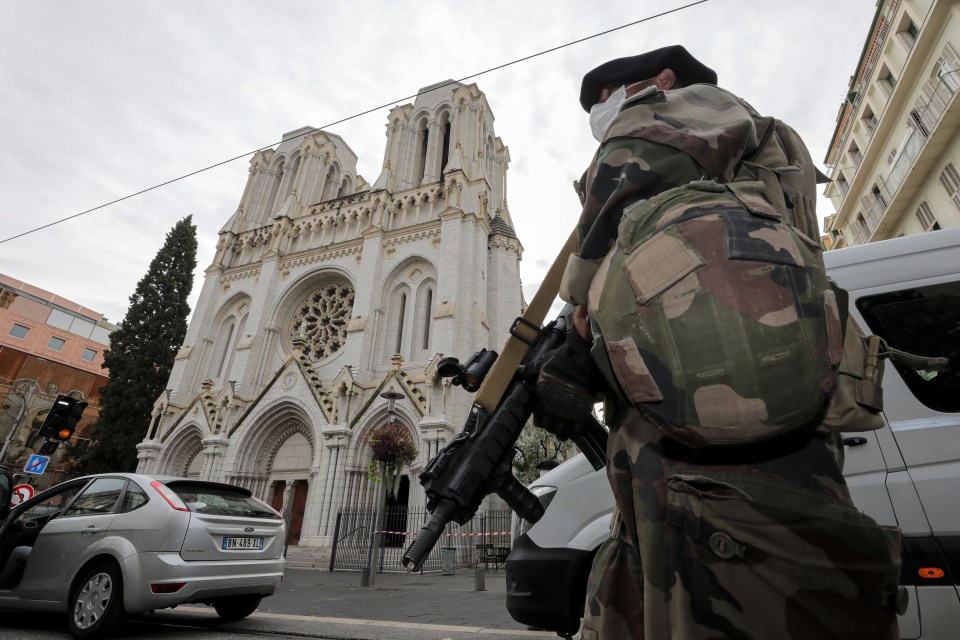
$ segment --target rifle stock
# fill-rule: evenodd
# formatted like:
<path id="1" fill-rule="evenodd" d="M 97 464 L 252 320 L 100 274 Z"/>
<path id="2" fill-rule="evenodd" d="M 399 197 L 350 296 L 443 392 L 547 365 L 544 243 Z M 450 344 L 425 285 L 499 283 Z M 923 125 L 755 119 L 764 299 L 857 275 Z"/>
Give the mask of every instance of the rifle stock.
<path id="1" fill-rule="evenodd" d="M 464 524 L 472 518 L 486 495 L 496 493 L 523 519 L 534 523 L 542 517 L 544 509 L 538 498 L 516 479 L 512 471 L 514 445 L 533 411 L 535 378 L 525 378 L 516 372 L 496 407 L 490 413 L 475 403 L 461 432 L 429 462 L 420 476 L 420 481 L 426 492 L 429 517 L 402 558 L 404 566 L 413 571 L 418 571 L 450 521 Z M 573 440 L 598 471 L 605 466 L 607 431 L 592 417 L 583 434 Z M 523 362 L 533 362 L 562 343 L 566 332 L 568 307 L 558 318 L 540 330 Z"/>

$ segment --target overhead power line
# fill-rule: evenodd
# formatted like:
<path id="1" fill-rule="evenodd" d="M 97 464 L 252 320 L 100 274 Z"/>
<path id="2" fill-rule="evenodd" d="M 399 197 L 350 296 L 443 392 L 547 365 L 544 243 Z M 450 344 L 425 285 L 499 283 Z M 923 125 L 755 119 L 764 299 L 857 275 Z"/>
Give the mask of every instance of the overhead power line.
<path id="1" fill-rule="evenodd" d="M 492 67 L 460 78 L 436 85 L 432 89 L 436 89 L 459 83 L 581 43 L 599 37 L 674 13 L 710 1 L 708 0 L 698 0 L 693 2 L 612 28 Z M 274 142 L 269 145 L 254 149 L 180 176 L 116 199 L 100 205 L 0 240 L 0 244 L 25 236 L 135 197 L 235 161 L 276 146 L 280 142 Z M 397 104 L 404 101 L 415 99 L 419 94 L 415 93 L 354 114 L 319 127 L 310 129 L 296 137 L 302 137 L 316 132 Z"/>

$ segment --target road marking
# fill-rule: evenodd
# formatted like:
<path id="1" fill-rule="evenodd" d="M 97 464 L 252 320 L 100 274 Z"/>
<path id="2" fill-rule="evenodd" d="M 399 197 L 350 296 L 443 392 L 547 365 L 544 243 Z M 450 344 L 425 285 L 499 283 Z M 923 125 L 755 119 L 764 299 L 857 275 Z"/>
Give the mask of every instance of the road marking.
<path id="1" fill-rule="evenodd" d="M 310 622 L 319 622 L 331 624 L 343 624 L 369 626 L 399 628 L 419 630 L 455 632 L 461 634 L 467 633 L 480 635 L 485 634 L 510 635 L 529 637 L 556 638 L 556 634 L 552 632 L 497 628 L 415 623 L 345 618 L 322 617 L 296 614 L 287 614 L 256 611 L 248 618 L 258 618 Z M 210 609 L 206 607 L 197 607 L 182 605 L 177 607 L 176 611 L 187 611 L 198 613 L 209 614 Z"/>

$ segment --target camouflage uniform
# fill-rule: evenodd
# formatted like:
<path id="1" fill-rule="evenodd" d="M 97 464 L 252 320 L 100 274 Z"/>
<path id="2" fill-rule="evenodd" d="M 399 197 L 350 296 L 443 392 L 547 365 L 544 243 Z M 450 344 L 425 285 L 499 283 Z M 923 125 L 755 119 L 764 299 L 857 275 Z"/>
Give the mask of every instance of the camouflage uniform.
<path id="1" fill-rule="evenodd" d="M 610 375 L 618 356 L 611 350 L 600 355 L 597 362 L 621 393 L 608 395 L 605 416 L 611 429 L 607 470 L 618 508 L 609 540 L 603 544 L 595 560 L 588 587 L 583 638 L 783 639 L 898 638 L 895 607 L 899 569 L 899 532 L 880 526 L 854 508 L 841 472 L 843 451 L 838 435 L 798 430 L 753 444 L 695 449 L 665 435 L 622 397 L 624 387 L 637 383 Z M 740 179 L 741 160 L 757 148 L 764 121 L 745 103 L 719 88 L 702 84 L 666 92 L 645 91 L 625 103 L 586 175 L 579 261 L 596 264 L 616 250 L 617 229 L 626 206 L 672 188 L 703 179 L 725 184 Z M 796 229 L 815 239 L 817 233 L 812 178 L 786 207 L 782 197 L 774 205 L 788 212 Z M 600 267 L 588 295 L 591 317 L 596 316 L 608 258 Z M 752 158 L 763 166 L 783 166 L 782 157 Z"/>

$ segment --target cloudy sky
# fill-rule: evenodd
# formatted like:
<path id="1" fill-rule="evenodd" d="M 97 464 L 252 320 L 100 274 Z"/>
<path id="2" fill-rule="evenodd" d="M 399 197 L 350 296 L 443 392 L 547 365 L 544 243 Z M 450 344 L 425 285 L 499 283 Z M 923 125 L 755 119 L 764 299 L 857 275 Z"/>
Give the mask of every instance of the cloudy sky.
<path id="1" fill-rule="evenodd" d="M 458 79 L 685 5 L 692 0 L 605 1 L 602 10 L 590 9 L 585 1 L 489 0 L 474 2 L 355 0 L 350 2 L 234 0 L 51 0 L 31 2 L 6 1 L 0 31 L 0 272 L 64 296 L 120 322 L 135 286 L 176 220 L 192 214 L 199 235 L 198 270 L 191 306 L 196 300 L 221 227 L 236 209 L 244 188 L 251 151 L 278 143 L 283 133 L 305 126 L 321 127 L 375 107 L 410 102 L 419 88 L 447 79 Z M 719 73 L 719 84 L 742 96 L 762 113 L 779 116 L 800 131 L 817 163 L 824 159 L 839 108 L 875 11 L 875 0 L 711 0 L 473 78 L 494 111 L 496 133 L 509 148 L 508 203 L 524 250 L 521 273 L 528 300 L 580 213 L 570 183 L 581 174 L 596 147 L 577 99 L 582 74 L 604 61 L 670 44 L 682 44 Z M 382 167 L 388 106 L 327 129 L 342 136 L 359 156 L 359 172 L 372 184 Z M 237 156 L 241 159 L 16 239 L 9 238 Z M 821 217 L 832 212 L 828 201 L 821 199 Z"/>

